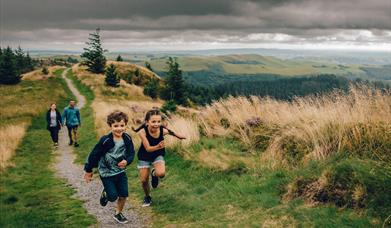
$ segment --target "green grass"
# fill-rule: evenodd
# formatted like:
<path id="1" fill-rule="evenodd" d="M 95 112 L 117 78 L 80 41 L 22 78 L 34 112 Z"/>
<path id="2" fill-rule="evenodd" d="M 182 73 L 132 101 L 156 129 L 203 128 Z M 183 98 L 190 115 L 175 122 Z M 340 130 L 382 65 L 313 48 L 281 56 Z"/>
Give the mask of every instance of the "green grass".
<path id="1" fill-rule="evenodd" d="M 156 190 L 152 190 L 153 202 L 151 209 L 153 214 L 151 223 L 156 227 L 160 227 L 173 224 L 191 227 L 222 227 L 233 226 L 258 227 L 262 225 L 270 227 L 283 227 L 287 226 L 304 227 L 381 227 L 382 219 L 370 211 L 336 207 L 333 203 L 314 206 L 307 205 L 300 197 L 289 201 L 283 201 L 282 197 L 286 191 L 286 186 L 301 175 L 309 177 L 319 176 L 327 166 L 327 163 L 312 163 L 304 169 L 290 170 L 272 170 L 264 168 L 251 169 L 244 172 L 234 172 L 230 169 L 223 170 L 205 166 L 197 160 L 186 160 L 180 155 L 184 153 L 177 148 L 168 151 L 166 157 L 167 175 Z M 226 139 L 208 139 L 204 138 L 198 143 L 186 149 L 196 156 L 203 150 L 214 150 L 233 157 L 243 156 L 247 159 L 257 159 L 255 154 L 244 153 L 245 149 L 232 140 Z M 85 159 L 97 140 L 91 111 L 82 114 L 83 125 L 81 135 L 85 140 L 78 150 L 78 162 L 83 163 Z M 143 193 L 140 184 L 135 162 L 127 168 L 131 201 L 142 201 Z M 91 91 L 71 74 L 68 75 L 87 98 L 89 104 L 94 99 Z M 85 111 L 90 110 L 88 104 Z M 145 209 L 136 208 L 141 211 Z M 91 121 L 89 125 L 86 121 Z"/>
<path id="2" fill-rule="evenodd" d="M 72 72 L 70 69 L 67 74 L 67 77 L 71 79 L 74 84 L 79 91 L 86 99 L 86 103 L 84 107 L 81 111 L 81 119 L 82 125 L 79 130 L 79 142 L 80 146 L 77 148 L 75 150 L 77 157 L 76 162 L 80 163 L 84 163 L 88 155 L 94 146 L 97 142 L 98 138 L 95 129 L 94 117 L 92 108 L 90 106 L 94 99 L 94 95 L 91 89 L 87 86 L 81 83 Z"/>
<path id="3" fill-rule="evenodd" d="M 0 117 L 0 126 L 15 124 L 26 121 L 29 122 L 34 117 L 38 115 L 43 111 L 48 109 L 51 103 L 56 101 L 61 97 L 65 96 L 64 90 L 60 89 L 55 90 L 52 88 L 59 88 L 59 81 L 54 78 L 49 78 L 46 80 L 38 81 L 24 80 L 16 85 L 0 85 L 0 92 L 1 96 L 0 105 L 2 109 Z"/>
<path id="4" fill-rule="evenodd" d="M 96 222 L 94 218 L 88 214 L 82 206 L 82 201 L 70 197 L 74 194 L 74 190 L 66 186 L 65 182 L 57 178 L 54 173 L 52 166 L 54 160 L 52 143 L 48 132 L 46 129 L 46 121 L 44 118 L 44 113 L 41 113 L 32 119 L 32 124 L 28 129 L 22 142 L 11 161 L 14 165 L 1 173 L 0 192 L 0 209 L 1 213 L 0 222 L 0 227 L 88 227 Z M 56 84 L 49 88 L 53 90 L 61 90 L 65 85 L 63 79 L 55 78 Z M 70 94 L 68 89 L 58 102 L 59 109 L 64 107 Z"/>
<path id="5" fill-rule="evenodd" d="M 153 202 L 152 210 L 154 214 L 153 226 L 160 227 L 171 224 L 184 225 L 192 227 L 220 227 L 233 226 L 258 227 L 263 224 L 272 227 L 283 227 L 291 225 L 299 227 L 363 227 L 380 226 L 381 219 L 368 215 L 365 211 L 357 211 L 350 209 L 342 209 L 330 204 L 311 207 L 306 204 L 300 199 L 296 199 L 286 202 L 282 200 L 282 195 L 286 192 L 285 187 L 301 170 L 294 171 L 261 169 L 251 170 L 245 173 L 240 173 L 210 169 L 206 168 L 198 162 L 185 160 L 179 155 L 180 151 L 169 149 L 166 157 L 167 175 L 156 190 L 152 191 Z M 128 172 L 130 188 L 134 190 L 141 202 L 143 195 L 139 182 L 137 170 L 130 168 Z M 229 140 L 226 145 L 221 144 L 221 140 L 216 140 L 220 143 L 213 143 L 206 140 L 201 147 L 217 149 L 231 148 L 237 154 L 241 148 L 233 146 Z M 306 172 L 313 172 L 313 170 L 306 170 Z M 198 146 L 193 150 L 199 150 Z"/>
<path id="6" fill-rule="evenodd" d="M 220 76 L 222 73 L 235 75 L 258 74 L 264 73 L 267 74 L 275 74 L 283 76 L 298 76 L 318 74 L 326 74 L 349 75 L 353 74 L 358 75 L 365 75 L 365 72 L 356 65 L 347 65 L 343 69 L 336 64 L 329 61 L 316 61 L 288 59 L 281 59 L 269 56 L 265 56 L 249 54 L 247 55 L 232 55 L 210 56 L 184 56 L 178 57 L 178 62 L 184 72 L 193 71 L 198 71 L 219 72 Z M 156 58 L 149 61 L 154 69 L 159 72 L 166 71 L 166 58 Z M 137 64 L 144 64 L 144 61 L 141 61 Z"/>

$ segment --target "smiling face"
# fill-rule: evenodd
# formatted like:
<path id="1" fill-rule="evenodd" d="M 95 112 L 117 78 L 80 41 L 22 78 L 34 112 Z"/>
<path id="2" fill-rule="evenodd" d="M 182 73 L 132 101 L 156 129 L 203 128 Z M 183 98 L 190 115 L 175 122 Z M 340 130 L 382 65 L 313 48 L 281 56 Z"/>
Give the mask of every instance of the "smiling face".
<path id="1" fill-rule="evenodd" d="M 54 111 L 56 108 L 56 104 L 52 104 L 50 107 L 50 109 Z"/>
<path id="2" fill-rule="evenodd" d="M 125 132 L 126 124 L 124 120 L 120 120 L 122 121 L 117 122 L 119 121 L 114 121 L 114 123 L 112 123 L 110 127 L 111 127 L 111 132 L 112 132 L 114 137 L 117 138 L 119 138 L 123 136 L 121 135 Z"/>
<path id="3" fill-rule="evenodd" d="M 162 123 L 161 124 L 162 119 L 161 115 L 152 115 L 148 121 L 147 123 L 149 128 L 152 130 L 156 130 L 160 127 Z"/>

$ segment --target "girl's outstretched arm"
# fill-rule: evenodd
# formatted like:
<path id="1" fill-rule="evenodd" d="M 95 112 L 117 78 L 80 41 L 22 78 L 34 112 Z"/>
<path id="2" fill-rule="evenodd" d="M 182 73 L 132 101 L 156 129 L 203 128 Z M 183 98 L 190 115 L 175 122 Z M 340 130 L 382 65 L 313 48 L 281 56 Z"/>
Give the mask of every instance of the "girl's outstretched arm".
<path id="1" fill-rule="evenodd" d="M 133 131 L 137 133 L 147 125 L 144 123 L 141 125 L 136 129 L 132 126 L 133 127 L 131 127 Z"/>
<path id="2" fill-rule="evenodd" d="M 185 139 L 186 139 L 186 137 L 180 134 L 176 133 L 175 132 L 171 130 L 166 127 L 164 127 L 163 132 L 164 130 L 164 135 L 169 134 L 169 135 L 177 137 L 177 138 L 182 140 Z"/>

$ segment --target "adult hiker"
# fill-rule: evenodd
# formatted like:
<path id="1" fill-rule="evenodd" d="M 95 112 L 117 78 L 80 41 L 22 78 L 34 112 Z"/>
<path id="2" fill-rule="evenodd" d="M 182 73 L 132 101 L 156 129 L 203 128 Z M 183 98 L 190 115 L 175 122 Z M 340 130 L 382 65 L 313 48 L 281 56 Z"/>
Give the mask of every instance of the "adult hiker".
<path id="1" fill-rule="evenodd" d="M 57 109 L 55 102 L 50 105 L 50 107 L 46 114 L 47 129 L 49 130 L 51 137 L 52 140 L 54 144 L 54 146 L 58 146 L 58 133 L 61 128 L 62 124 L 62 119 L 61 115 Z"/>
<path id="2" fill-rule="evenodd" d="M 75 107 L 76 103 L 73 99 L 69 102 L 69 106 L 64 109 L 63 116 L 63 125 L 66 125 L 68 130 L 69 141 L 69 145 L 73 145 L 72 144 L 76 147 L 80 146 L 79 145 L 77 141 L 78 139 L 78 129 L 81 125 L 80 113 L 78 108 L 76 106 Z"/>

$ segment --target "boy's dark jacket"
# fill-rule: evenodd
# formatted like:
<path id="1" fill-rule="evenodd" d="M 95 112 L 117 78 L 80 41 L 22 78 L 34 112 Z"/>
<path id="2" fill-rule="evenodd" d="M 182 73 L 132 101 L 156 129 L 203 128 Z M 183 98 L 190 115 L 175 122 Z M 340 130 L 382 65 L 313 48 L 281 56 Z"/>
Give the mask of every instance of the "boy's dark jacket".
<path id="1" fill-rule="evenodd" d="M 62 119 L 60 112 L 56 109 L 55 112 L 56 110 L 56 120 L 57 124 L 56 128 L 61 129 Z M 50 114 L 51 110 L 49 109 L 46 114 L 47 128 L 49 130 L 51 120 L 50 119 Z"/>
<path id="2" fill-rule="evenodd" d="M 95 146 L 89 155 L 86 163 L 85 164 L 84 170 L 87 172 L 92 172 L 93 168 L 97 167 L 101 157 L 105 155 L 109 150 L 115 146 L 112 133 L 108 133 L 110 134 L 103 136 Z M 134 148 L 134 146 L 131 138 L 127 133 L 123 133 L 122 136 L 126 149 L 126 154 L 124 158 L 127 162 L 127 165 L 131 164 L 134 158 L 135 153 Z"/>

